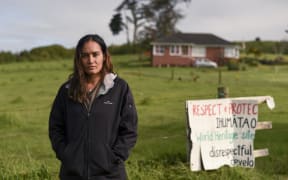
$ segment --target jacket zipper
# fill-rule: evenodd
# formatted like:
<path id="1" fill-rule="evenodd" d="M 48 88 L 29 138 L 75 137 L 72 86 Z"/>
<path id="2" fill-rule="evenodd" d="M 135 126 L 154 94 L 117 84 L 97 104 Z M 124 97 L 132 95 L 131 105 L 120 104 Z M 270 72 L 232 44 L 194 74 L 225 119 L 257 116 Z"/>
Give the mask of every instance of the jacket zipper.
<path id="1" fill-rule="evenodd" d="M 89 148 L 90 150 L 90 124 L 89 126 L 90 118 L 91 110 L 93 106 L 94 105 L 97 98 L 97 95 L 93 100 L 92 104 L 90 106 L 90 109 L 88 109 L 89 107 L 85 107 L 87 106 L 83 105 L 84 107 L 87 111 L 87 178 L 88 180 L 91 179 L 89 167 L 89 163 L 90 163 L 89 161 L 90 157 L 89 159 L 90 154 L 88 153 L 90 153 Z"/>
<path id="2" fill-rule="evenodd" d="M 90 150 L 89 152 L 90 146 L 90 138 L 89 133 L 90 135 L 89 131 L 90 132 L 89 126 L 90 127 L 89 123 L 90 119 L 89 121 L 90 117 L 89 119 L 90 115 L 90 111 L 88 109 L 87 118 L 87 122 L 88 120 L 87 125 L 87 179 L 89 180 L 90 178 L 89 163 L 89 158 L 90 154 L 89 156 Z"/>
<path id="3" fill-rule="evenodd" d="M 87 177 L 87 180 L 91 179 L 90 178 L 89 162 L 89 156 L 88 158 L 89 154 L 89 122 L 90 112 L 88 108 L 87 108 L 85 104 L 82 104 L 82 106 L 84 110 L 87 114 L 87 123 L 86 130 L 87 128 L 86 141 L 86 171 L 87 169 L 86 173 L 86 177 L 85 180 Z"/>

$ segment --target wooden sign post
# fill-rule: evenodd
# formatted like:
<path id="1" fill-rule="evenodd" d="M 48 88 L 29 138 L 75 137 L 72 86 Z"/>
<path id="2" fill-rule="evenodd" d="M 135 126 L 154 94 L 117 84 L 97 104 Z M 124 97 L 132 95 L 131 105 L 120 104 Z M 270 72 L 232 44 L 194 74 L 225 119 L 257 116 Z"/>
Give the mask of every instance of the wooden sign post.
<path id="1" fill-rule="evenodd" d="M 272 128 L 271 122 L 258 122 L 258 103 L 266 102 L 269 108 L 273 109 L 275 105 L 272 97 L 268 96 L 261 96 L 259 97 L 250 97 L 232 98 L 203 100 L 192 100 L 186 101 L 187 117 L 187 126 L 188 144 L 187 152 L 191 170 L 193 171 L 218 169 L 222 166 L 227 165 L 232 167 L 237 166 L 252 168 L 255 166 L 255 157 L 258 157 L 268 155 L 268 149 L 254 150 L 254 146 L 255 130 L 266 128 Z"/>

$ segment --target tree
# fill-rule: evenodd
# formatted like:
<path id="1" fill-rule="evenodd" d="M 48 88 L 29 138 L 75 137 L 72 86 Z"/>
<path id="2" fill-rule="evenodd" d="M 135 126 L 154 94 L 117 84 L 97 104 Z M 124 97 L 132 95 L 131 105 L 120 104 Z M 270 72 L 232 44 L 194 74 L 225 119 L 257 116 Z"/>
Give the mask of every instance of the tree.
<path id="1" fill-rule="evenodd" d="M 256 37 L 255 40 L 255 42 L 261 42 L 261 38 L 260 37 Z"/>
<path id="2" fill-rule="evenodd" d="M 129 36 L 129 25 L 133 25 L 133 44 L 138 43 L 140 39 L 142 42 L 148 39 L 153 39 L 162 36 L 171 34 L 177 32 L 176 23 L 185 16 L 181 13 L 181 9 L 176 9 L 178 4 L 185 3 L 189 4 L 192 0 L 123 0 L 122 3 L 114 10 L 119 14 L 124 14 L 124 22 L 117 14 L 112 17 L 110 25 L 110 28 L 113 34 L 116 35 L 124 29 L 126 30 L 127 36 L 127 40 Z M 114 27 L 115 32 L 111 27 L 112 25 L 117 27 Z M 121 23 L 117 22 L 121 20 Z"/>
<path id="3" fill-rule="evenodd" d="M 114 15 L 109 24 L 110 30 L 111 30 L 113 35 L 118 35 L 123 29 L 123 23 L 121 13 L 118 13 Z"/>
<path id="4" fill-rule="evenodd" d="M 144 7 L 144 11 L 148 24 L 145 28 L 146 33 L 145 31 L 144 33 L 146 36 L 150 36 L 152 39 L 171 34 L 177 32 L 176 25 L 184 16 L 181 12 L 181 9 L 176 9 L 178 4 L 184 3 L 188 3 L 187 4 L 191 2 L 191 0 L 151 0 L 151 1 L 148 5 Z"/>
<path id="5" fill-rule="evenodd" d="M 111 21 L 112 24 L 117 31 L 114 31 L 110 28 L 113 34 L 115 35 L 119 33 L 119 32 L 123 30 L 124 29 L 119 27 L 124 27 L 126 31 L 127 39 L 128 44 L 129 42 L 129 24 L 132 24 L 133 26 L 133 43 L 134 45 L 137 41 L 137 36 L 139 28 L 144 25 L 144 18 L 142 8 L 143 4 L 140 2 L 144 2 L 146 0 L 125 0 L 114 10 L 118 13 L 115 15 L 114 15 Z M 125 17 L 125 22 L 123 22 L 123 20 L 121 16 L 121 13 L 123 13 Z M 127 16 L 127 11 L 130 14 L 128 15 Z M 112 23 L 113 19 L 115 21 Z M 116 34 L 113 32 L 117 32 Z M 121 23 L 118 22 L 122 21 L 121 22 Z M 120 15 L 120 19 L 119 17 Z"/>

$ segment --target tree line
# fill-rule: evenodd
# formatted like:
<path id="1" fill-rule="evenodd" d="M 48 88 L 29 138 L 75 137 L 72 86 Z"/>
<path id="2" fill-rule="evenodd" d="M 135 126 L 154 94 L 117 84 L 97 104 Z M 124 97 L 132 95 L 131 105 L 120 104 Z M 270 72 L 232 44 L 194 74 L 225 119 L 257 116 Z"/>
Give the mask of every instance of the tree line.
<path id="1" fill-rule="evenodd" d="M 68 49 L 66 48 L 61 45 L 60 45 L 54 44 L 56 45 L 43 46 L 34 48 L 29 51 L 28 50 L 24 50 L 18 53 L 13 53 L 9 51 L 1 51 L 0 54 L 0 63 L 20 62 L 29 61 L 41 61 L 54 60 L 65 59 L 73 57 L 74 52 L 74 48 Z"/>
<path id="2" fill-rule="evenodd" d="M 73 59 L 74 53 L 75 48 L 66 48 L 61 45 L 51 45 L 47 46 L 43 46 L 34 48 L 29 51 L 28 50 L 24 50 L 18 53 L 13 53 L 9 51 L 0 51 L 0 63 L 20 62 L 29 61 L 44 61 L 68 59 Z M 283 55 L 288 55 L 288 42 L 286 41 L 245 41 L 247 42 L 234 42 L 240 46 L 241 46 L 245 43 L 245 49 L 242 50 L 243 53 L 247 55 L 252 54 L 255 58 L 259 57 L 264 54 L 274 54 L 279 56 Z M 136 44 L 134 45 L 125 43 L 121 45 L 110 45 L 108 48 L 111 55 L 132 54 L 147 52 L 151 52 L 151 47 L 150 43 L 142 44 Z"/>
<path id="3" fill-rule="evenodd" d="M 253 41 L 248 41 L 244 42 L 245 43 L 245 47 L 243 51 L 243 53 L 248 54 L 252 54 L 256 57 L 260 56 L 263 54 L 267 54 L 265 53 L 272 54 L 279 55 L 279 56 L 283 54 L 288 54 L 288 41 L 263 41 L 259 39 L 261 38 L 257 38 Z M 238 42 L 236 43 L 242 46 L 243 46 L 243 43 L 243 42 Z"/>
<path id="4" fill-rule="evenodd" d="M 23 62 L 28 61 L 32 62 L 33 61 L 45 61 L 60 60 L 67 59 L 71 60 L 74 56 L 75 48 L 66 48 L 62 45 L 54 44 L 55 45 L 50 45 L 46 46 L 36 47 L 28 51 L 29 50 L 24 50 L 20 52 L 14 53 L 10 51 L 0 51 L 0 63 Z M 137 54 L 145 52 L 145 51 L 149 51 L 150 47 L 150 44 L 147 44 L 145 47 L 141 45 L 123 44 L 121 45 L 110 45 L 108 48 L 111 55 L 132 54 Z"/>

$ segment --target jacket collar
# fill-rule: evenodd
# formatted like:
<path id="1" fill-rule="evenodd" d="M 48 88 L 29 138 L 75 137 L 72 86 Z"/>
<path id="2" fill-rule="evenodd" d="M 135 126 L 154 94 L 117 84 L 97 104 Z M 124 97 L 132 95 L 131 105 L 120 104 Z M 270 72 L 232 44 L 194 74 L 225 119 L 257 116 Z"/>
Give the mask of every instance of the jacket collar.
<path id="1" fill-rule="evenodd" d="M 115 78 L 116 80 L 117 75 L 113 73 L 109 73 L 107 74 L 106 74 L 102 83 L 100 86 L 97 96 L 106 94 L 112 87 L 113 89 L 114 83 Z M 71 83 L 67 83 L 65 86 L 65 88 L 69 88 L 70 84 Z"/>
<path id="2" fill-rule="evenodd" d="M 106 94 L 112 87 L 113 89 L 114 83 L 114 81 L 117 76 L 118 75 L 111 73 L 109 73 L 105 75 L 103 82 L 100 87 L 98 92 L 97 96 Z"/>

